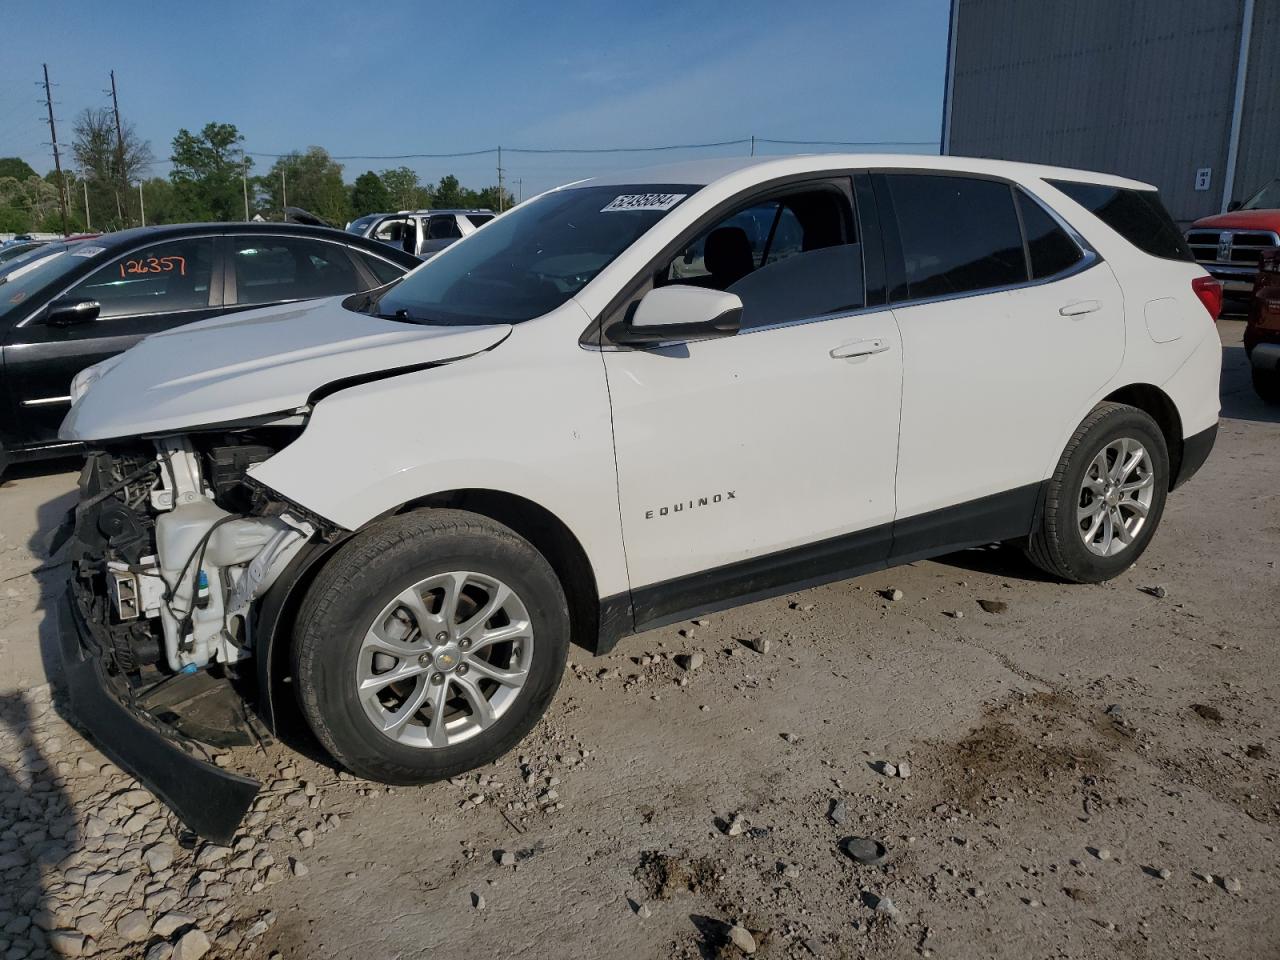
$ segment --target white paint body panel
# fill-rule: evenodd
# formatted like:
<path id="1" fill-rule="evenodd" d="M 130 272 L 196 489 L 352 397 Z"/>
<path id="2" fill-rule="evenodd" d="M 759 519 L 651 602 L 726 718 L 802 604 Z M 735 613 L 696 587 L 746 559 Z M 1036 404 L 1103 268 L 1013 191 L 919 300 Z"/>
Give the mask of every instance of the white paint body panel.
<path id="1" fill-rule="evenodd" d="M 1046 460 L 1058 460 L 1064 445 L 1056 430 L 1045 430 L 1045 424 L 1078 425 L 1077 409 L 1082 401 L 1107 384 L 1121 365 L 1125 345 L 1124 310 L 1119 285 L 1103 263 L 1057 281 L 1010 290 L 894 308 L 903 336 L 904 366 L 902 432 L 898 470 L 898 516 L 907 517 L 1044 480 Z M 1098 310 L 1063 317 L 1059 309 L 1081 301 L 1097 301 Z"/>
<path id="2" fill-rule="evenodd" d="M 302 304 L 281 305 L 213 318 L 149 336 L 131 349 L 102 363 L 103 372 L 80 402 L 74 403 L 59 432 L 63 440 L 92 441 L 164 432 L 291 411 L 305 405 L 312 392 L 334 381 L 399 367 L 438 362 L 470 355 L 499 343 L 510 332 L 510 326 L 466 327 L 430 327 L 387 320 L 343 309 L 341 297 Z"/>
<path id="3" fill-rule="evenodd" d="M 887 309 L 646 351 L 611 352 L 604 354 L 612 402 L 622 523 L 633 587 L 643 585 L 893 521 L 902 353 L 893 314 Z M 852 342 L 880 340 L 880 351 L 850 359 L 833 358 L 830 352 Z"/>

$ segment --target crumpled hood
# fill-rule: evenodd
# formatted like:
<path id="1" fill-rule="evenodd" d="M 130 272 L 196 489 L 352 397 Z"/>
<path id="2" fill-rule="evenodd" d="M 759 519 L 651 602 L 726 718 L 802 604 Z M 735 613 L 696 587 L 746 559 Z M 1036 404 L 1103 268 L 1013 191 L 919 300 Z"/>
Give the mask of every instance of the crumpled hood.
<path id="1" fill-rule="evenodd" d="M 428 326 L 383 319 L 343 309 L 341 296 L 330 299 L 271 307 L 213 318 L 147 337 L 129 350 L 81 374 L 81 378 L 96 377 L 75 401 L 60 430 L 62 440 L 95 441 L 189 429 L 298 410 L 315 391 L 337 381 L 458 360 L 495 346 L 509 335 L 511 326 Z"/>

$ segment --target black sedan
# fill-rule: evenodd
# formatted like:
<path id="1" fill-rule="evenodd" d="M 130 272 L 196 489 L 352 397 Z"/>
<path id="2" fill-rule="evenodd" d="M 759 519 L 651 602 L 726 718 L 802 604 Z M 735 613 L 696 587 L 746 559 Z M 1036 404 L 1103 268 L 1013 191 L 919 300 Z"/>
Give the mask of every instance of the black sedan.
<path id="1" fill-rule="evenodd" d="M 336 230 L 286 223 L 211 223 L 140 228 L 73 242 L 52 243 L 40 249 L 40 256 L 0 274 L 0 472 L 8 462 L 72 453 L 76 448 L 57 439 L 57 429 L 68 408 L 71 380 L 80 370 L 128 348 L 146 335 L 203 319 L 254 307 L 363 291 L 393 281 L 421 262 L 417 258 L 381 243 Z"/>

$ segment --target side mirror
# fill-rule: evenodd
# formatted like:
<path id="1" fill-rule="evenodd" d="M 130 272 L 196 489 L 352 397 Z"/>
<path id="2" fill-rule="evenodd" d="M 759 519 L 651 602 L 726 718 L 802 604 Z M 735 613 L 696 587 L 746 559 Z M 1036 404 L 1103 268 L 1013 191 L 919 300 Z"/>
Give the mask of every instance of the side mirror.
<path id="1" fill-rule="evenodd" d="M 90 298 L 83 298 L 63 297 L 50 302 L 45 314 L 45 322 L 52 325 L 63 326 L 95 320 L 100 315 L 100 302 Z"/>
<path id="2" fill-rule="evenodd" d="M 1228 212 L 1234 212 L 1242 207 L 1242 201 L 1238 200 L 1231 200 L 1228 205 Z"/>
<path id="3" fill-rule="evenodd" d="M 629 319 L 613 326 L 607 332 L 608 338 L 616 344 L 641 347 L 667 343 L 708 339 L 735 335 L 739 331 L 743 306 L 741 299 L 735 294 L 692 286 L 674 285 L 651 289 L 640 301 Z"/>

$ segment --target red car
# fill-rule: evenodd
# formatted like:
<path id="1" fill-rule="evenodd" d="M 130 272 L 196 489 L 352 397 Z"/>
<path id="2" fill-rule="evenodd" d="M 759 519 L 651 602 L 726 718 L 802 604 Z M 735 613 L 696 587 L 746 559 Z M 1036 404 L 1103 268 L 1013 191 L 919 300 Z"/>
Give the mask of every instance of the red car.
<path id="1" fill-rule="evenodd" d="M 1233 204 L 1231 212 L 1202 218 L 1194 222 L 1186 233 L 1186 239 L 1197 261 L 1213 276 L 1223 282 L 1224 296 L 1237 310 L 1245 306 L 1252 293 L 1260 256 L 1265 251 L 1280 245 L 1280 179 L 1275 179 L 1265 186 L 1242 205 Z"/>
<path id="2" fill-rule="evenodd" d="M 1253 290 L 1243 342 L 1251 363 L 1253 384 L 1258 395 L 1267 403 L 1280 404 L 1280 247 L 1262 253 Z"/>

